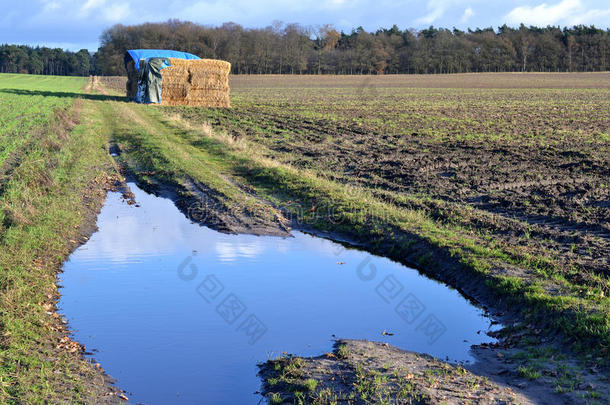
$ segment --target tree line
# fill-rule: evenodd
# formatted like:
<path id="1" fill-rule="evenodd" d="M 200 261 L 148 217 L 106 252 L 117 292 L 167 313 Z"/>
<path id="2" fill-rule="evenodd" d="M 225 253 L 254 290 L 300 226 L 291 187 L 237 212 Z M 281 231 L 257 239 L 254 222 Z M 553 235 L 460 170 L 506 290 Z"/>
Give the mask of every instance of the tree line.
<path id="1" fill-rule="evenodd" d="M 98 74 L 103 75 L 125 75 L 123 55 L 127 49 L 147 48 L 175 49 L 193 53 L 201 57 L 231 61 L 234 74 L 346 74 L 445 73 L 519 71 L 552 72 L 577 71 L 602 71 L 610 69 L 610 31 L 582 25 L 562 28 L 550 26 L 542 28 L 533 26 L 507 27 L 462 30 L 430 27 L 422 30 L 407 29 L 402 30 L 397 26 L 370 32 L 358 27 L 349 33 L 339 32 L 331 25 L 323 25 L 314 27 L 276 22 L 265 28 L 246 28 L 234 23 L 226 23 L 220 26 L 204 26 L 189 22 L 171 20 L 161 23 L 148 23 L 130 26 L 116 25 L 104 31 L 98 51 L 92 57 L 85 49 L 75 53 L 58 49 L 38 48 L 10 45 L 0 46 L 0 68 L 2 72 L 20 72 L 68 75 Z"/>
<path id="2" fill-rule="evenodd" d="M 339 32 L 330 25 L 308 27 L 297 24 L 274 23 L 271 27 L 248 29 L 231 22 L 217 27 L 203 26 L 188 22 L 172 20 L 162 23 L 149 23 L 132 26 L 116 25 L 103 32 L 95 66 L 101 74 L 123 74 L 123 54 L 127 48 L 163 48 L 184 50 L 206 58 L 224 59 L 232 63 L 233 73 L 353 74 L 386 73 L 443 73 L 517 71 L 601 71 L 609 69 L 610 45 L 610 31 L 582 25 L 569 28 L 550 27 L 542 28 L 521 25 L 518 29 L 506 26 L 465 31 L 432 27 L 418 31 L 412 29 L 402 30 L 395 25 L 391 28 L 368 32 L 360 27 L 349 33 Z"/>
<path id="3" fill-rule="evenodd" d="M 59 48 L 35 47 L 23 45 L 13 45 L 5 44 L 0 46 L 0 72 L 5 73 L 23 73 L 53 75 L 62 75 L 87 76 L 91 73 L 93 65 L 92 60 L 92 56 L 87 49 L 83 49 L 77 52 L 66 51 Z"/>

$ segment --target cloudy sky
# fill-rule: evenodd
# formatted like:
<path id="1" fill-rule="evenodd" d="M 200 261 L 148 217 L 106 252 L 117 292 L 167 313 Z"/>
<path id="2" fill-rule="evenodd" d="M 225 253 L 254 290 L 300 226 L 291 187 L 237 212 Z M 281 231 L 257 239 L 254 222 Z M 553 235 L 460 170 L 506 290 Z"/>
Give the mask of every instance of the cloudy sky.
<path id="1" fill-rule="evenodd" d="M 93 50 L 98 49 L 100 32 L 115 23 L 134 24 L 152 21 L 165 21 L 171 18 L 193 21 L 202 24 L 216 25 L 231 21 L 247 27 L 266 27 L 275 20 L 312 25 L 330 23 L 340 30 L 348 31 L 359 26 L 371 30 L 396 24 L 401 28 L 424 28 L 430 25 L 452 28 L 496 27 L 505 23 L 515 27 L 522 23 L 541 26 L 552 25 L 569 26 L 577 24 L 595 25 L 606 30 L 610 25 L 610 3 L 606 0 L 431 0 L 424 1 L 408 0 L 306 0 L 302 1 L 268 0 L 14 0 L 0 0 L 2 11 L 0 15 L 0 43 L 16 43 L 59 47 L 75 50 L 86 48 Z"/>

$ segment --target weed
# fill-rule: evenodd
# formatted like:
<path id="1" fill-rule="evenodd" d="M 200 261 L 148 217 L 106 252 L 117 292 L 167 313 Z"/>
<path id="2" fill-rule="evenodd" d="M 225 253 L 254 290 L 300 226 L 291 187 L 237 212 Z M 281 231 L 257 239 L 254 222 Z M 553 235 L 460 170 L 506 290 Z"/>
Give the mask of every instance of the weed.
<path id="1" fill-rule="evenodd" d="M 337 349 L 336 354 L 338 358 L 344 359 L 348 358 L 349 355 L 349 351 L 346 345 L 340 345 Z"/>
<path id="2" fill-rule="evenodd" d="M 318 384 L 318 381 L 314 380 L 316 379 L 309 379 L 305 380 L 303 384 L 307 391 L 315 391 L 316 388 Z"/>
<path id="3" fill-rule="evenodd" d="M 278 393 L 273 393 L 270 398 L 269 400 L 271 404 L 276 405 L 281 404 L 284 402 L 282 396 Z"/>
<path id="4" fill-rule="evenodd" d="M 535 380 L 541 377 L 541 374 L 536 367 L 532 366 L 519 366 L 518 369 L 519 375 L 523 377 L 531 380 Z"/>

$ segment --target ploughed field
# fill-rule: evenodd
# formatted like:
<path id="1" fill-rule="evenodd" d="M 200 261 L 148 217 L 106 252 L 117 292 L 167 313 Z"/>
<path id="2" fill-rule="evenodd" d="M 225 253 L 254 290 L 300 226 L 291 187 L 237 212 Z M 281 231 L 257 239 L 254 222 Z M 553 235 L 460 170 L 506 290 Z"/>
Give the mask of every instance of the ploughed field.
<path id="1" fill-rule="evenodd" d="M 585 288 L 579 294 L 608 297 L 610 262 L 610 106 L 610 73 L 594 74 L 518 74 L 373 77 L 369 76 L 328 77 L 234 76 L 231 83 L 233 109 L 213 110 L 174 107 L 167 109 L 195 122 L 206 122 L 238 139 L 245 138 L 265 146 L 272 158 L 343 183 L 364 187 L 395 204 L 427 212 L 435 219 L 464 228 L 555 262 L 560 270 L 546 276 Z"/>
<path id="2" fill-rule="evenodd" d="M 172 185 L 188 199 L 201 194 L 212 197 L 201 216 L 209 226 L 237 223 L 243 227 L 223 227 L 234 232 L 257 229 L 256 221 L 308 230 L 353 242 L 373 252 L 406 263 L 456 288 L 490 310 L 492 316 L 505 326 L 498 334 L 499 344 L 474 347 L 481 373 L 525 389 L 531 384 L 551 394 L 568 393 L 568 402 L 608 396 L 607 376 L 610 340 L 610 256 L 610 119 L 610 73 L 564 74 L 502 74 L 419 75 L 415 76 L 232 76 L 231 81 L 231 109 L 139 106 L 146 122 L 159 122 L 142 132 L 113 132 L 123 157 L 147 187 L 155 187 L 157 179 Z M 104 85 L 120 90 L 124 79 L 102 79 Z"/>

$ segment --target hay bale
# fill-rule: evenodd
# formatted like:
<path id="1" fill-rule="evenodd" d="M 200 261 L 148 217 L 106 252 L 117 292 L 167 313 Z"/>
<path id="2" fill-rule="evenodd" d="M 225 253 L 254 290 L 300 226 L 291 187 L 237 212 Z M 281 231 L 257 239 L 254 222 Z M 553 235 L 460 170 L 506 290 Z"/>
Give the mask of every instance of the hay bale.
<path id="1" fill-rule="evenodd" d="M 195 60 L 189 60 L 169 58 L 171 66 L 161 71 L 163 81 L 161 105 L 182 105 L 230 108 L 229 92 L 229 75 L 231 67 L 230 63 L 224 61 L 207 59 Z"/>
<path id="2" fill-rule="evenodd" d="M 197 89 L 203 89 L 218 90 L 229 91 L 229 80 L 228 75 L 219 73 L 212 73 L 196 71 L 191 74 L 190 81 L 192 88 Z"/>
<path id="3" fill-rule="evenodd" d="M 208 59 L 194 60 L 188 60 L 173 58 L 168 58 L 170 66 L 161 70 L 162 86 L 161 105 L 183 105 L 230 108 L 229 87 L 229 76 L 231 68 L 230 63 L 224 61 Z M 127 65 L 128 80 L 126 85 L 127 95 L 130 99 L 135 99 L 138 89 L 139 72 L 135 68 L 135 63 L 131 60 Z M 145 61 L 140 59 L 139 63 L 141 71 L 144 67 Z"/>
<path id="4" fill-rule="evenodd" d="M 187 82 L 183 84 L 165 83 L 164 81 L 162 88 L 162 103 L 166 97 L 174 99 L 186 98 L 189 95 L 190 87 Z"/>
<path id="5" fill-rule="evenodd" d="M 206 59 L 192 60 L 188 60 L 173 58 L 169 58 L 170 63 L 174 67 L 188 67 L 189 70 L 204 70 L 204 71 L 221 73 L 226 75 L 230 74 L 231 64 L 228 62 L 220 60 Z"/>
<path id="6" fill-rule="evenodd" d="M 162 71 L 162 76 L 165 77 L 170 77 L 174 80 L 181 80 L 183 79 L 188 80 L 189 75 L 189 71 L 187 67 L 183 66 L 173 66 L 172 64 L 172 66 L 164 68 Z"/>

